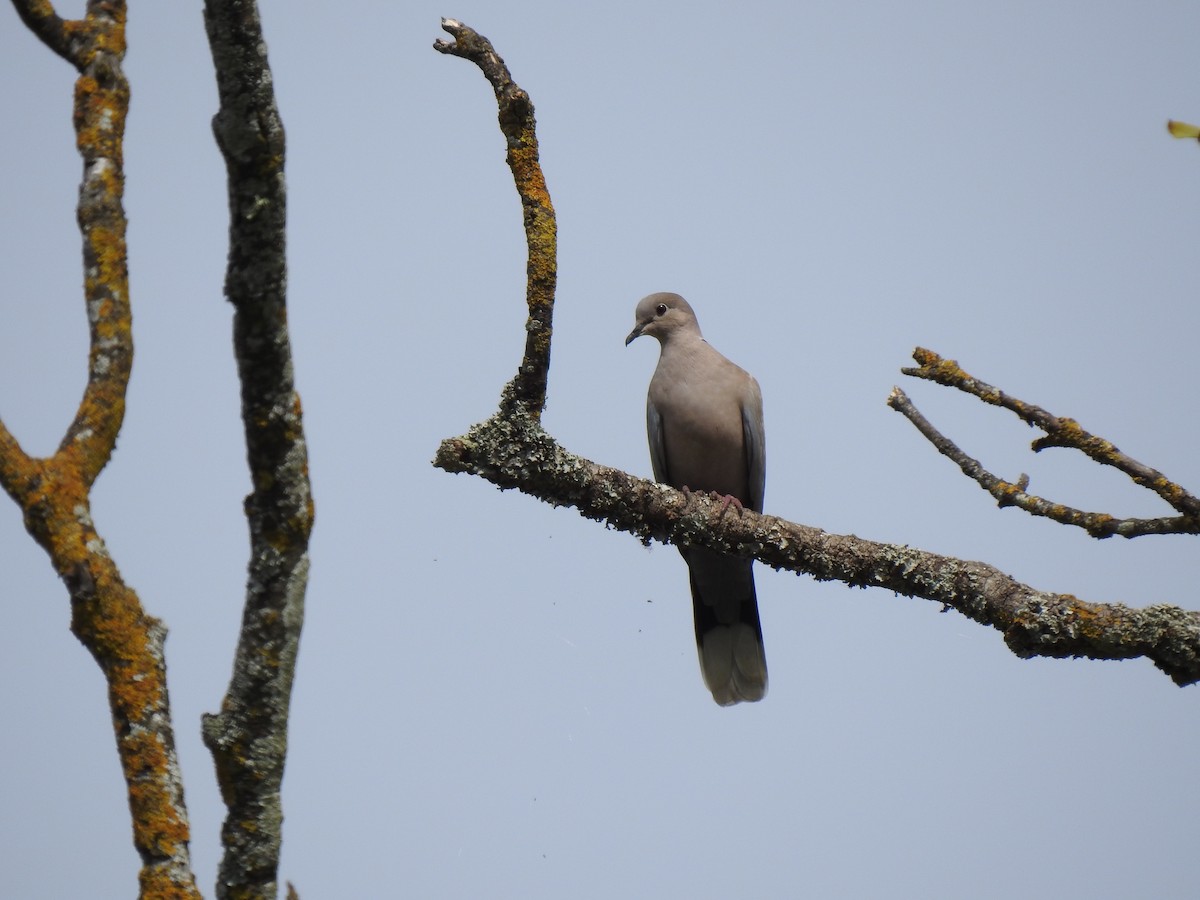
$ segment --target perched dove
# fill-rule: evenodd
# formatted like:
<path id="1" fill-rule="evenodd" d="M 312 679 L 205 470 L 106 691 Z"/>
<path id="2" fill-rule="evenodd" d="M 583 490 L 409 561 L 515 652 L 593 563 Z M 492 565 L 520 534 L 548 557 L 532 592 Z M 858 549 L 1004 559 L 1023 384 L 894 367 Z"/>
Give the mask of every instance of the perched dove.
<path id="1" fill-rule="evenodd" d="M 685 299 L 674 293 L 654 293 L 640 300 L 635 311 L 635 327 L 625 340 L 627 345 L 642 334 L 657 338 L 661 346 L 659 361 L 648 389 L 646 426 L 655 480 L 680 489 L 718 493 L 756 511 L 762 511 L 765 477 L 765 440 L 760 389 L 755 379 L 704 341 L 694 312 Z M 720 554 L 701 547 L 679 547 L 689 569 L 697 644 L 702 674 L 718 705 L 763 699 L 767 686 L 766 664 L 751 561 Z"/>

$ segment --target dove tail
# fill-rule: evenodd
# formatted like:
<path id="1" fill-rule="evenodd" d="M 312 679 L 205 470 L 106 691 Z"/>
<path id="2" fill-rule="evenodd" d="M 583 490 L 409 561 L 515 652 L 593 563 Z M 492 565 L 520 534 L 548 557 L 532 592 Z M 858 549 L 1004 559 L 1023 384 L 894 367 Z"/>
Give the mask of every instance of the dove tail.
<path id="1" fill-rule="evenodd" d="M 760 700 L 765 696 L 768 682 L 764 647 L 751 562 L 692 547 L 684 555 L 689 568 L 698 654 L 702 675 L 716 702 L 723 706 Z"/>

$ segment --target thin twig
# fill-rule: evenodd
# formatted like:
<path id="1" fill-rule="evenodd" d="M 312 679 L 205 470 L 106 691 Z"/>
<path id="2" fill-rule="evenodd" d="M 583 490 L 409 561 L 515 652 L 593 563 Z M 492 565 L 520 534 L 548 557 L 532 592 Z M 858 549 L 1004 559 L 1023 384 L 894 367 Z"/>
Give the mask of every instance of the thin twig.
<path id="1" fill-rule="evenodd" d="M 1080 450 L 1095 461 L 1118 469 L 1139 485 L 1154 492 L 1183 515 L 1200 516 L 1200 500 L 1158 471 L 1127 456 L 1110 442 L 1086 432 L 1074 419 L 1056 416 L 1039 407 L 1020 400 L 964 372 L 955 361 L 944 359 L 932 351 L 917 347 L 913 355 L 919 366 L 901 368 L 904 374 L 950 386 L 975 396 L 987 403 L 1008 409 L 1028 424 L 1046 432 L 1046 436 L 1033 442 L 1032 449 L 1036 452 L 1049 447 L 1065 447 Z"/>
<path id="2" fill-rule="evenodd" d="M 1027 493 L 1028 477 L 1023 475 L 1014 483 L 1001 479 L 984 468 L 979 461 L 968 455 L 939 431 L 920 413 L 901 389 L 895 386 L 888 400 L 888 405 L 909 419 L 923 436 L 941 453 L 956 463 L 964 473 L 994 497 L 1000 507 L 1015 506 L 1035 515 L 1046 517 L 1064 524 L 1080 527 L 1096 538 L 1105 538 L 1117 535 L 1128 537 L 1151 534 L 1195 533 L 1197 522 L 1189 517 L 1169 517 L 1153 519 L 1116 518 L 1106 513 L 1083 511 Z"/>

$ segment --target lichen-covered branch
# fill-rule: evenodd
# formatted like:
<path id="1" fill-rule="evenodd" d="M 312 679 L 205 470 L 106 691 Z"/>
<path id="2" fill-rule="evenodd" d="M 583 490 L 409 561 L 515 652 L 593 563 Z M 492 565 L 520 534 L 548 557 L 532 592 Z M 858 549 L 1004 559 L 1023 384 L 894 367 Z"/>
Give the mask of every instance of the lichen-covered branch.
<path id="1" fill-rule="evenodd" d="M 1180 686 L 1200 681 L 1200 614 L 1162 603 L 1139 610 L 1116 604 L 1090 603 L 1068 595 L 1038 591 L 981 562 L 964 561 L 908 547 L 834 534 L 747 510 L 739 516 L 709 495 L 686 494 L 570 454 L 530 419 L 515 419 L 498 413 L 463 436 L 443 441 L 433 463 L 446 471 L 479 475 L 503 489 L 514 488 L 553 505 L 575 507 L 586 517 L 640 537 L 680 545 L 696 544 L 742 557 L 752 557 L 774 567 L 860 587 L 876 587 L 933 601 L 1000 631 L 1011 650 L 1020 657 L 1083 657 L 1114 660 L 1145 656 Z"/>
<path id="2" fill-rule="evenodd" d="M 188 850 L 189 828 L 171 721 L 163 650 L 166 628 L 144 611 L 136 594 L 125 584 L 91 517 L 89 488 L 111 457 L 121 425 L 133 354 L 123 204 L 123 138 L 130 90 L 121 65 L 125 50 L 125 4 L 116 0 L 90 0 L 83 20 L 63 21 L 48 2 L 13 0 L 23 20 L 45 43 L 79 70 L 75 93 L 74 123 L 84 170 L 77 213 L 83 241 L 85 298 L 90 337 L 88 379 L 80 405 L 56 453 L 47 459 L 31 458 L 22 451 L 15 437 L 0 423 L 0 483 L 23 510 L 27 529 L 45 550 L 68 589 L 72 606 L 71 629 L 93 656 L 105 676 L 118 751 L 127 787 L 135 846 L 141 858 L 140 895 L 144 898 L 198 898 Z"/>
<path id="3" fill-rule="evenodd" d="M 834 534 L 750 511 L 734 516 L 724 503 L 704 495 L 688 495 L 570 454 L 542 429 L 540 418 L 549 363 L 549 318 L 545 318 L 545 352 L 531 353 L 528 342 L 519 377 L 507 387 L 498 412 L 461 436 L 442 441 L 433 463 L 448 472 L 478 475 L 505 489 L 514 488 L 553 505 L 575 507 L 585 516 L 648 541 L 654 539 L 679 545 L 695 544 L 816 577 L 862 587 L 880 587 L 903 595 L 928 599 L 1001 631 L 1009 647 L 1019 656 L 1078 657 L 1125 659 L 1145 656 L 1181 686 L 1200 680 L 1200 614 L 1161 604 L 1134 610 L 1119 604 L 1089 603 L 1068 595 L 1038 591 L 983 563 L 959 560 L 907 547 Z M 545 189 L 540 169 L 533 174 L 513 163 L 514 134 L 521 133 L 519 145 L 536 147 L 529 97 L 517 89 L 489 42 L 458 21 L 443 20 L 443 26 L 457 41 L 437 41 L 435 49 L 474 60 L 496 90 L 502 129 L 509 139 L 510 159 L 525 209 L 531 261 L 530 297 L 534 293 L 532 273 L 534 252 L 553 254 L 553 241 L 536 244 L 530 226 L 530 206 L 522 182 Z M 511 401 L 529 399 L 518 382 L 526 374 L 543 389 L 534 404 Z M 552 303 L 553 279 L 544 282 L 546 310 Z M 530 303 L 530 335 L 534 336 L 534 305 Z M 535 154 L 523 161 L 536 169 Z M 515 94 L 518 115 L 509 107 Z"/>
<path id="4" fill-rule="evenodd" d="M 80 70 L 83 64 L 80 55 L 80 49 L 86 45 L 86 41 L 71 41 L 72 33 L 78 31 L 82 22 L 69 22 L 60 18 L 49 0 L 13 0 L 13 4 L 19 16 L 28 29 L 44 42 L 53 51 Z"/>
<path id="5" fill-rule="evenodd" d="M 1154 492 L 1181 514 L 1177 516 L 1150 519 L 1118 518 L 1108 513 L 1086 512 L 1027 493 L 1028 479 L 1023 476 L 1015 482 L 1008 482 L 985 470 L 979 462 L 966 454 L 928 422 L 899 388 L 894 388 L 887 404 L 909 419 L 939 452 L 956 462 L 965 474 L 977 482 L 996 499 L 1000 506 L 1016 506 L 1030 513 L 1082 528 L 1094 537 L 1103 538 L 1118 535 L 1128 538 L 1151 534 L 1200 534 L 1200 500 L 1160 472 L 1129 457 L 1108 441 L 1088 433 L 1073 419 L 1054 416 L 1041 408 L 1024 402 L 964 372 L 955 361 L 945 359 L 926 349 L 917 348 L 913 355 L 919 366 L 902 368 L 904 374 L 956 388 L 987 403 L 1008 409 L 1028 424 L 1044 431 L 1046 435 L 1031 444 L 1035 453 L 1049 447 L 1075 448 L 1100 464 L 1110 466 L 1124 473 L 1135 483 Z"/>
<path id="6" fill-rule="evenodd" d="M 309 561 L 307 549 L 314 516 L 299 395 L 295 391 L 286 309 L 284 129 L 276 104 L 258 10 L 253 0 L 205 0 L 205 20 L 221 102 L 212 126 L 227 167 L 230 214 L 230 245 L 225 291 L 234 308 L 234 345 L 241 385 L 242 413 L 253 489 L 245 504 L 251 539 L 247 594 L 233 674 L 219 714 L 204 716 L 203 738 L 212 753 L 227 812 L 222 834 L 225 850 L 218 879 L 218 898 L 275 898 L 282 825 L 281 787 L 286 756 L 288 711 L 302 624 Z"/>
<path id="7" fill-rule="evenodd" d="M 502 408 L 520 407 L 518 413 L 527 413 L 538 420 L 545 405 L 552 333 L 552 317 L 557 274 L 557 230 L 555 214 L 540 164 L 533 105 L 528 94 L 513 82 L 505 64 L 487 39 L 462 23 L 452 19 L 442 19 L 442 28 L 454 37 L 454 41 L 437 40 L 433 47 L 440 52 L 468 59 L 476 64 L 493 87 L 499 108 L 499 124 L 507 143 L 507 158 L 522 205 L 527 247 L 527 334 L 524 355 L 516 375 L 503 392 Z"/>

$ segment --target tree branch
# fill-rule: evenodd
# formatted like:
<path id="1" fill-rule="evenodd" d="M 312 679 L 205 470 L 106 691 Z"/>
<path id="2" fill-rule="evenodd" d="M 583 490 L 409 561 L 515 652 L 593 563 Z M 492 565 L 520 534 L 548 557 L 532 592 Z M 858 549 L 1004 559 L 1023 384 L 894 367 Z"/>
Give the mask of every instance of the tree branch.
<path id="1" fill-rule="evenodd" d="M 142 860 L 139 882 L 142 897 L 197 898 L 188 847 L 189 827 L 171 721 L 163 649 L 166 627 L 145 613 L 135 593 L 124 582 L 92 520 L 89 493 L 94 480 L 110 459 L 123 420 L 125 396 L 133 358 L 125 234 L 122 143 L 130 91 L 121 67 L 125 46 L 125 3 L 113 0 L 89 2 L 84 21 L 63 22 L 48 3 L 16 0 L 20 16 L 41 39 L 80 70 L 75 93 L 74 123 L 84 170 L 77 216 L 83 239 L 85 294 L 90 340 L 88 381 L 75 417 L 54 455 L 43 460 L 27 456 L 8 430 L 0 424 L 0 482 L 22 509 L 27 529 L 45 550 L 70 593 L 73 632 L 91 653 L 106 678 L 117 747 L 127 787 L 135 846 Z"/>
<path id="2" fill-rule="evenodd" d="M 443 440 L 432 463 L 446 471 L 481 476 L 503 489 L 515 488 L 552 505 L 576 507 L 582 515 L 641 538 L 679 545 L 696 545 L 853 586 L 880 588 L 933 601 L 1001 631 L 1011 651 L 1023 658 L 1036 656 L 1123 659 L 1145 656 L 1181 686 L 1200 680 L 1200 614 L 1161 604 L 1136 611 L 1119 604 L 1088 603 L 1069 595 L 1038 591 L 983 563 L 959 560 L 907 547 L 874 542 L 848 535 L 836 535 L 748 510 L 735 517 L 720 501 L 704 495 L 688 495 L 569 453 L 542 429 L 537 408 L 507 402 L 516 392 L 513 380 L 497 413 L 459 437 Z M 501 129 L 506 128 L 505 97 L 516 89 L 490 43 L 459 22 L 443 20 L 443 27 L 457 38 L 455 45 L 438 40 L 435 49 L 474 60 L 494 86 L 501 111 Z M 529 378 L 545 385 L 549 362 L 549 331 L 545 331 L 546 352 L 532 356 L 527 347 L 521 374 L 530 363 L 546 367 Z M 509 161 L 519 188 L 523 180 L 545 187 L 540 174 L 531 177 L 521 165 L 537 165 L 536 159 L 515 162 L 510 151 Z M 553 244 L 541 244 L 538 250 L 551 253 Z"/>
<path id="3" fill-rule="evenodd" d="M 1137 484 L 1154 492 L 1179 512 L 1181 516 L 1150 519 L 1118 518 L 1106 513 L 1084 512 L 1025 492 L 1029 480 L 1024 475 L 1014 484 L 998 478 L 941 434 L 919 413 L 899 388 L 894 388 L 887 404 L 907 417 L 940 452 L 955 461 L 966 475 L 976 481 L 995 498 L 1000 506 L 1016 506 L 1032 514 L 1082 528 L 1094 537 L 1103 538 L 1118 535 L 1129 538 L 1150 534 L 1200 534 L 1200 500 L 1158 471 L 1127 456 L 1108 441 L 1087 433 L 1075 420 L 1055 416 L 1038 407 L 1015 398 L 994 387 L 967 374 L 952 360 L 946 360 L 929 350 L 917 348 L 913 355 L 919 366 L 902 368 L 904 374 L 957 388 L 990 404 L 1008 409 L 1028 424 L 1046 432 L 1046 436 L 1031 443 L 1034 453 L 1049 447 L 1075 448 L 1100 464 L 1120 470 Z"/>
<path id="4" fill-rule="evenodd" d="M 69 23 L 60 18 L 49 0 L 13 0 L 13 5 L 26 27 L 47 45 L 53 51 L 79 69 L 81 65 L 79 60 L 78 43 L 71 40 L 73 29 L 69 26 L 79 26 L 80 22 Z"/>
<path id="5" fill-rule="evenodd" d="M 1000 631 L 1011 650 L 1020 657 L 1080 657 L 1115 660 L 1145 656 L 1181 686 L 1200 680 L 1200 614 L 1161 604 L 1138 610 L 1118 604 L 1087 603 L 1070 595 L 1044 592 L 1019 582 L 987 564 L 951 558 L 905 546 L 870 541 L 851 535 L 838 535 L 746 510 L 740 516 L 729 513 L 721 500 L 698 494 L 689 495 L 570 454 L 530 419 L 515 420 L 498 413 L 463 436 L 442 442 L 433 464 L 449 472 L 476 474 L 504 489 L 514 488 L 553 505 L 575 507 L 582 515 L 641 538 L 679 545 L 698 545 L 740 557 L 754 558 L 774 567 L 858 587 L 879 587 L 905 596 L 926 598 Z"/>
<path id="6" fill-rule="evenodd" d="M 478 66 L 493 87 L 499 108 L 499 124 L 507 143 L 507 158 L 522 205 L 527 247 L 527 335 L 523 359 L 516 375 L 503 392 L 501 407 L 508 410 L 518 404 L 537 420 L 545 406 L 552 331 L 552 318 L 557 272 L 556 254 L 557 232 L 555 213 L 540 165 L 533 104 L 526 92 L 513 82 L 505 64 L 487 39 L 462 23 L 452 19 L 442 19 L 442 28 L 454 37 L 455 41 L 436 40 L 433 47 L 440 52 L 470 60 Z"/>
<path id="7" fill-rule="evenodd" d="M 230 214 L 230 246 L 225 292 L 234 309 L 234 343 L 241 385 L 242 411 L 253 490 L 244 503 L 252 537 L 247 594 L 233 675 L 219 714 L 204 716 L 203 737 L 214 758 L 218 779 L 228 811 L 222 832 L 225 849 L 216 890 L 220 898 L 276 898 L 282 819 L 280 792 L 286 758 L 288 713 L 303 616 L 309 560 L 307 549 L 314 516 L 299 396 L 295 390 L 286 315 L 286 211 L 284 130 L 276 104 L 258 10 L 253 0 L 205 0 L 205 21 L 218 84 L 220 107 L 212 126 L 227 167 Z"/>

